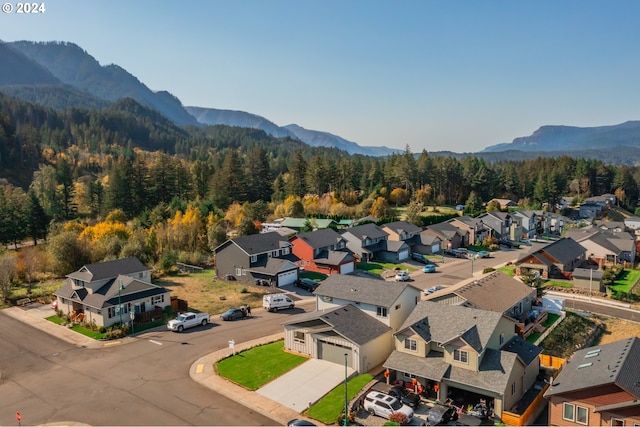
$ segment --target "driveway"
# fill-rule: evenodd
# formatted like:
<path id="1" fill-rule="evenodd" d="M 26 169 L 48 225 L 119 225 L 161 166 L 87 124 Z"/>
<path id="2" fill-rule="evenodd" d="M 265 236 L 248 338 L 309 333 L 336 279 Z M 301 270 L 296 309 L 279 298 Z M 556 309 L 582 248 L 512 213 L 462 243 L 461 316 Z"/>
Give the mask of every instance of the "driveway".
<path id="1" fill-rule="evenodd" d="M 259 394 L 301 413 L 318 400 L 338 385 L 344 383 L 345 377 L 345 366 L 327 361 L 315 359 L 311 359 L 257 390 Z M 347 368 L 347 376 L 352 375 L 355 371 L 351 368 Z"/>

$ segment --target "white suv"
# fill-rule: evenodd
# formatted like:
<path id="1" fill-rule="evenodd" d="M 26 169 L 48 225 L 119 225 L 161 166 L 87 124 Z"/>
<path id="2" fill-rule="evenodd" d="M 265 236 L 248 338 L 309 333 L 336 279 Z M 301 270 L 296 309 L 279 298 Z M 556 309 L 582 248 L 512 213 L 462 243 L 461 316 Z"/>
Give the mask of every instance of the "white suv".
<path id="1" fill-rule="evenodd" d="M 396 273 L 395 277 L 395 281 L 408 281 L 409 279 L 409 273 L 406 271 L 400 271 Z"/>
<path id="2" fill-rule="evenodd" d="M 371 390 L 365 397 L 364 402 L 364 409 L 368 411 L 372 415 L 374 415 L 389 419 L 390 415 L 397 412 L 403 413 L 407 418 L 409 423 L 410 422 L 414 414 L 413 410 L 408 406 L 403 404 L 397 399 L 389 395 Z"/>

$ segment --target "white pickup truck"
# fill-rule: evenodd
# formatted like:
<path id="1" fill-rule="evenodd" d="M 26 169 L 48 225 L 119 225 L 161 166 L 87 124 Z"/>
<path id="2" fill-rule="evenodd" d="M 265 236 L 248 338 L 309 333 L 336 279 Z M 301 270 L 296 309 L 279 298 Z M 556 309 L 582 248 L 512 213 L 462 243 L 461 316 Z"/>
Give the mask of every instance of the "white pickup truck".
<path id="1" fill-rule="evenodd" d="M 183 330 L 200 325 L 204 326 L 210 322 L 210 315 L 207 313 L 199 313 L 187 312 L 178 315 L 175 319 L 170 320 L 167 324 L 167 328 L 172 331 L 182 332 Z"/>

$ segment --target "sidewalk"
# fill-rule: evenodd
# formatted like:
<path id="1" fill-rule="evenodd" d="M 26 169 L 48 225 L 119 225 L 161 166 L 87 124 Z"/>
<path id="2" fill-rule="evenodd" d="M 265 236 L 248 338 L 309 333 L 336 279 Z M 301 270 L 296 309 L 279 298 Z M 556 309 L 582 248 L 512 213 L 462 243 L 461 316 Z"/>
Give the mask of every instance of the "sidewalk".
<path id="1" fill-rule="evenodd" d="M 295 411 L 255 392 L 248 390 L 221 377 L 214 371 L 214 364 L 218 361 L 233 354 L 232 348 L 225 348 L 201 357 L 190 366 L 189 374 L 193 380 L 214 391 L 221 393 L 227 397 L 265 416 L 273 419 L 282 425 L 286 425 L 288 421 L 295 418 L 300 419 L 304 417 Z M 237 344 L 235 348 L 235 353 L 257 346 L 283 339 L 285 333 L 279 333 L 258 339 Z M 319 423 L 315 419 L 313 423 Z"/>
<path id="2" fill-rule="evenodd" d="M 595 304 L 613 307 L 622 309 L 626 309 L 630 311 L 638 311 L 633 309 L 632 309 L 630 304 L 617 301 L 608 300 L 597 297 L 591 297 L 583 295 L 577 294 L 554 291 L 545 290 L 545 295 L 563 298 L 569 300 L 573 299 L 578 300 L 589 302 Z"/>

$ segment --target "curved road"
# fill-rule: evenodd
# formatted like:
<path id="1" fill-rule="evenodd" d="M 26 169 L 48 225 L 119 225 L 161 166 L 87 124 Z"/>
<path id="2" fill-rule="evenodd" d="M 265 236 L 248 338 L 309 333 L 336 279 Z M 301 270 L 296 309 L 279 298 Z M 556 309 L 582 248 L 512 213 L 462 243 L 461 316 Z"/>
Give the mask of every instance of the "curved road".
<path id="1" fill-rule="evenodd" d="M 285 312 L 272 313 L 256 310 L 254 317 L 231 322 L 222 322 L 212 316 L 215 323 L 203 328 L 195 328 L 179 334 L 163 330 L 145 333 L 137 336 L 134 342 L 97 349 L 79 348 L 20 322 L 0 312 L 0 425 L 17 425 L 15 414 L 20 411 L 23 425 L 70 422 L 76 422 L 94 425 L 277 425 L 275 421 L 224 397 L 224 390 L 211 391 L 190 379 L 189 366 L 201 356 L 228 346 L 228 341 L 232 339 L 239 343 L 282 331 L 281 323 L 290 315 L 302 313 L 305 306 L 312 311 L 315 307 L 310 301 Z"/>

